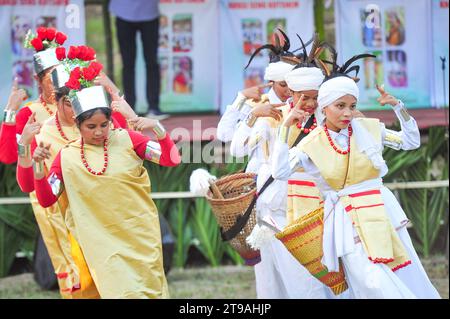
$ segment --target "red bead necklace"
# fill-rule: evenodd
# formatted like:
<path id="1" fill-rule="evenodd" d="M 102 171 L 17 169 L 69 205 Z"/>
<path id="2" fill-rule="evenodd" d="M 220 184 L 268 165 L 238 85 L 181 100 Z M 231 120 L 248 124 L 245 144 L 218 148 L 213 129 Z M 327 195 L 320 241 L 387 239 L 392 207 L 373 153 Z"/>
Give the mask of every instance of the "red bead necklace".
<path id="1" fill-rule="evenodd" d="M 56 112 L 55 115 L 55 123 L 58 130 L 58 131 L 63 139 L 67 141 L 69 141 L 69 140 L 66 136 L 61 127 L 61 125 L 59 121 L 58 114 L 58 112 Z"/>
<path id="2" fill-rule="evenodd" d="M 352 128 L 350 124 L 348 127 L 348 134 L 349 132 L 348 141 L 348 149 L 345 151 L 339 149 L 334 143 L 330 135 L 326 123 L 324 126 L 324 130 L 327 136 L 328 140 L 335 151 L 340 154 L 345 155 L 349 153 L 350 151 L 350 139 L 352 135 Z"/>
<path id="3" fill-rule="evenodd" d="M 312 131 L 317 127 L 317 122 L 315 116 L 313 119 L 313 124 L 308 128 L 303 128 L 301 123 L 299 122 L 298 121 L 297 126 L 300 130 L 300 131 L 306 133 L 304 134 L 308 134 Z"/>
<path id="4" fill-rule="evenodd" d="M 81 149 L 80 147 L 81 158 L 83 163 L 86 168 L 91 174 L 99 176 L 104 174 L 107 168 L 108 164 L 108 154 L 107 143 L 107 139 L 105 139 L 104 144 L 104 162 L 103 169 L 99 172 L 94 171 L 89 165 L 87 162 L 84 151 L 84 141 L 82 137 L 81 140 Z"/>
<path id="5" fill-rule="evenodd" d="M 47 102 L 42 98 L 42 95 L 40 95 L 39 98 L 41 103 L 44 108 L 48 113 L 51 117 L 53 115 L 53 111 L 47 106 Z"/>
<path id="6" fill-rule="evenodd" d="M 317 122 L 315 117 L 314 116 L 313 123 L 310 128 L 302 128 L 302 123 L 298 122 L 296 125 L 300 130 L 306 134 L 308 134 L 312 131 L 317 127 Z M 290 103 L 290 108 L 291 110 L 294 106 L 292 100 Z"/>

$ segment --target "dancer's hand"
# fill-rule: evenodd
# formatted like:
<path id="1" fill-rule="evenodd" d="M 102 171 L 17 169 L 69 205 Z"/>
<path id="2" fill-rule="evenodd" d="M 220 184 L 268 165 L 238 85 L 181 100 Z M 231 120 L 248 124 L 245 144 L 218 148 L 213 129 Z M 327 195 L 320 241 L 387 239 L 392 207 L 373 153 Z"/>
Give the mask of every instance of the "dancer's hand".
<path id="1" fill-rule="evenodd" d="M 386 104 L 393 106 L 397 105 L 399 102 L 399 100 L 393 96 L 387 93 L 384 88 L 384 85 L 379 86 L 377 83 L 376 87 L 378 91 L 381 95 L 377 100 L 380 104 L 380 105 L 384 106 Z"/>
<path id="2" fill-rule="evenodd" d="M 118 95 L 120 91 L 118 88 L 110 78 L 102 71 L 95 79 L 94 82 L 95 85 L 100 85 L 104 87 L 108 90 L 109 89 L 110 89 L 115 93 Z"/>
<path id="3" fill-rule="evenodd" d="M 40 133 L 41 125 L 40 123 L 36 122 L 35 117 L 36 113 L 34 112 L 33 112 L 28 119 L 26 125 L 25 125 L 20 139 L 20 143 L 23 145 L 29 145 L 32 143 L 33 139 L 36 135 Z"/>
<path id="4" fill-rule="evenodd" d="M 303 108 L 305 102 L 304 99 L 304 95 L 302 94 L 300 98 L 296 104 L 291 110 L 288 115 L 285 121 L 284 120 L 284 124 L 287 128 L 299 122 L 303 122 L 305 118 L 309 116 L 310 114 L 301 109 Z"/>
<path id="5" fill-rule="evenodd" d="M 37 146 L 33 154 L 33 160 L 36 162 L 40 162 L 50 158 L 51 156 L 49 149 L 50 149 L 51 145 L 52 144 L 45 144 L 45 143 L 41 141 L 39 144 L 38 148 Z"/>
<path id="6" fill-rule="evenodd" d="M 133 126 L 136 131 L 152 130 L 155 128 L 159 121 L 153 119 L 142 117 L 138 117 L 134 118 L 129 120 L 129 121 Z"/>
<path id="7" fill-rule="evenodd" d="M 18 81 L 17 76 L 14 80 L 5 110 L 17 111 L 19 108 L 22 102 L 26 100 L 29 97 L 24 89 L 19 89 L 18 86 Z"/>
<path id="8" fill-rule="evenodd" d="M 271 117 L 278 121 L 281 119 L 281 110 L 276 108 L 285 105 L 283 104 L 279 104 L 261 103 L 257 103 L 253 108 L 251 112 L 255 117 Z"/>
<path id="9" fill-rule="evenodd" d="M 248 99 L 252 99 L 255 101 L 260 101 L 260 100 L 265 88 L 271 87 L 274 84 L 270 83 L 266 83 L 268 84 L 264 84 L 255 86 L 242 90 L 241 93 L 242 94 Z"/>
<path id="10" fill-rule="evenodd" d="M 115 91 L 110 87 L 106 87 L 106 89 L 110 95 L 112 100 L 111 104 L 111 108 L 114 112 L 118 112 L 122 114 L 126 119 L 132 119 L 137 117 L 136 113 L 134 111 L 124 98 L 119 96 L 117 92 L 113 92 Z"/>

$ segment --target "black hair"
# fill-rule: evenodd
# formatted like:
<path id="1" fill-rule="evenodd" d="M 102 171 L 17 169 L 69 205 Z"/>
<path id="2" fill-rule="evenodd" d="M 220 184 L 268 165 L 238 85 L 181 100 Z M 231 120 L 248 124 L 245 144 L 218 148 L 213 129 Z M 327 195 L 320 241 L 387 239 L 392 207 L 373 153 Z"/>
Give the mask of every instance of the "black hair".
<path id="1" fill-rule="evenodd" d="M 77 126 L 80 127 L 83 122 L 89 119 L 98 111 L 99 111 L 105 115 L 108 120 L 112 119 L 111 118 L 112 111 L 110 108 L 102 107 L 97 107 L 99 108 L 95 108 L 82 113 L 76 117 Z"/>
<path id="2" fill-rule="evenodd" d="M 42 81 L 46 74 L 45 71 L 46 70 L 39 72 L 37 75 L 39 82 L 43 82 Z"/>
<path id="3" fill-rule="evenodd" d="M 68 95 L 70 91 L 70 89 L 68 87 L 64 86 L 60 88 L 55 90 L 55 95 L 56 101 L 58 101 L 62 98 Z"/>
<path id="4" fill-rule="evenodd" d="M 38 73 L 37 72 L 37 76 L 40 82 L 41 81 L 42 81 L 45 76 L 53 70 L 53 66 L 49 67 L 45 69 Z"/>

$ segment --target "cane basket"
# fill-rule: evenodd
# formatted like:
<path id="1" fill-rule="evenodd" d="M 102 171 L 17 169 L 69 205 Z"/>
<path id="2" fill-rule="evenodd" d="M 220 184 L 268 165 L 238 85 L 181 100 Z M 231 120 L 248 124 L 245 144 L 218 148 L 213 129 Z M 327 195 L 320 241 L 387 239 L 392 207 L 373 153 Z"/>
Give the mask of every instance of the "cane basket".
<path id="1" fill-rule="evenodd" d="M 345 291 L 348 287 L 343 269 L 342 263 L 340 261 L 339 272 L 329 272 L 326 266 L 322 264 L 321 260 L 323 255 L 323 220 L 324 212 L 323 207 L 297 219 L 289 225 L 281 232 L 275 235 L 286 247 L 293 256 L 316 278 L 331 289 L 336 296 Z"/>
<path id="2" fill-rule="evenodd" d="M 256 194 L 256 174 L 250 173 L 237 173 L 222 177 L 215 182 L 215 184 L 222 195 L 224 199 L 220 199 L 214 196 L 213 192 L 209 190 L 206 197 L 212 208 L 214 214 L 222 232 L 224 232 L 231 228 L 236 222 L 237 218 L 240 218 L 246 211 Z M 232 247 L 237 251 L 244 260 L 246 265 L 252 266 L 257 264 L 260 260 L 260 255 L 259 250 L 254 250 L 247 244 L 246 239 L 250 234 L 256 224 L 256 211 L 254 206 L 248 221 L 240 232 L 233 238 L 229 242 Z"/>

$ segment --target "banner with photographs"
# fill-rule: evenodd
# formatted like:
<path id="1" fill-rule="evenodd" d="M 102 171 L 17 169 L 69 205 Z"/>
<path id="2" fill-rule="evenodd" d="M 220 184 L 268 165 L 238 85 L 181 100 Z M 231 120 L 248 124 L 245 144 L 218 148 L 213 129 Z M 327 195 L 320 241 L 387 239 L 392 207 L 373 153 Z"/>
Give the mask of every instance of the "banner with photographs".
<path id="1" fill-rule="evenodd" d="M 364 110 L 376 110 L 389 109 L 389 105 L 382 108 L 376 100 L 380 96 L 374 85 L 384 83 L 386 91 L 402 100 L 408 108 L 424 108 L 431 107 L 431 93 L 433 69 L 433 64 L 431 58 L 432 53 L 431 24 L 430 18 L 431 2 L 427 0 L 416 0 L 412 6 L 409 0 L 394 0 L 390 1 L 372 0 L 335 0 L 336 43 L 338 54 L 338 64 L 358 53 L 373 53 L 376 58 L 360 60 L 356 63 L 361 66 L 358 85 L 360 89 L 360 96 L 358 107 Z"/>
<path id="2" fill-rule="evenodd" d="M 432 19 L 433 53 L 432 59 L 434 66 L 433 88 L 432 105 L 436 107 L 449 107 L 449 42 L 449 0 L 432 0 Z M 445 70 L 441 67 L 443 66 L 442 58 L 446 59 L 444 64 Z"/>
<path id="3" fill-rule="evenodd" d="M 314 29 L 313 0 L 289 0 L 285 1 L 253 0 L 220 0 L 221 6 L 220 10 L 221 16 L 220 44 L 221 58 L 221 111 L 223 112 L 228 104 L 232 103 L 238 91 L 253 86 L 263 83 L 264 71 L 269 61 L 268 52 L 264 51 L 254 59 L 249 67 L 244 70 L 253 52 L 259 47 L 272 41 L 273 35 L 277 28 L 284 30 L 291 40 L 291 51 L 299 48 L 301 44 L 296 35 L 298 33 L 305 42 L 312 37 Z"/>
<path id="4" fill-rule="evenodd" d="M 31 29 L 34 31 L 40 26 L 49 27 L 53 27 L 63 32 L 69 37 L 63 46 L 67 48 L 71 45 L 80 45 L 85 43 L 85 25 L 84 0 L 56 1 L 43 1 L 0 1 L 0 29 L 5 36 L 4 38 L 10 40 L 0 42 L 0 82 L 6 84 L 0 87 L 0 110 L 3 110 L 7 102 L 14 76 L 18 78 L 19 87 L 25 89 L 30 96 L 30 100 L 36 99 L 38 94 L 34 78 L 33 58 L 34 50 L 23 48 L 23 41 L 28 30 Z"/>
<path id="5" fill-rule="evenodd" d="M 218 3 L 214 0 L 193 1 L 189 0 L 160 0 L 160 31 L 158 54 L 161 78 L 160 111 L 173 113 L 199 111 L 217 111 L 218 97 Z M 137 108 L 145 111 L 147 103 L 145 92 L 145 63 L 143 59 L 141 47 L 138 47 L 139 56 L 136 68 L 138 77 L 137 86 Z"/>

